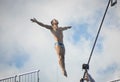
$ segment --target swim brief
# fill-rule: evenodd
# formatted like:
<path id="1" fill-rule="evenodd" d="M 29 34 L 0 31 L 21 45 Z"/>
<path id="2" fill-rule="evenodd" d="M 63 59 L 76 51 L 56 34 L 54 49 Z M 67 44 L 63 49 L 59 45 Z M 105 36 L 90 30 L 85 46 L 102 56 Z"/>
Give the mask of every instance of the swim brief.
<path id="1" fill-rule="evenodd" d="M 64 48 L 64 44 L 61 42 L 56 42 L 55 45 L 56 47 L 56 45 Z"/>

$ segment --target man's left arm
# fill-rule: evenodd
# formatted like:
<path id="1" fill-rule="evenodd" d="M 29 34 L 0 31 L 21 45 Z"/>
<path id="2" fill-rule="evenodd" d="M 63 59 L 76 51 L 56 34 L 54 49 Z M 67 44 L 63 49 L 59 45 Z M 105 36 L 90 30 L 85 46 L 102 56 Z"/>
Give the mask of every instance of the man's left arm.
<path id="1" fill-rule="evenodd" d="M 66 30 L 71 28 L 73 26 L 65 26 L 67 27 L 62 27 L 62 30 Z"/>

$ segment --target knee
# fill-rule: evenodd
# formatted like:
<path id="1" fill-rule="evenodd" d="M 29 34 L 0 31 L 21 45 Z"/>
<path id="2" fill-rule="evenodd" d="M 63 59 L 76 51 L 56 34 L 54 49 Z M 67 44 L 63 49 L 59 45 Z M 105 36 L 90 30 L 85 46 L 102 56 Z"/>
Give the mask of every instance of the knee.
<path id="1" fill-rule="evenodd" d="M 63 61 L 64 60 L 64 56 L 59 56 L 59 61 Z"/>

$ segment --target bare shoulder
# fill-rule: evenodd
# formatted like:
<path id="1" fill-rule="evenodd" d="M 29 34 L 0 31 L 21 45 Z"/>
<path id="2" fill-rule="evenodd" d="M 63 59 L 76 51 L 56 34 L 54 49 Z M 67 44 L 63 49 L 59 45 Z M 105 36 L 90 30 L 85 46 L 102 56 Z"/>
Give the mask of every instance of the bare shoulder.
<path id="1" fill-rule="evenodd" d="M 44 23 L 44 27 L 48 29 L 52 30 L 52 26 L 50 25 L 45 25 Z"/>
<path id="2" fill-rule="evenodd" d="M 59 29 L 62 29 L 64 27 L 59 27 Z"/>
<path id="3" fill-rule="evenodd" d="M 59 27 L 60 30 L 63 30 L 63 27 Z"/>
<path id="4" fill-rule="evenodd" d="M 71 26 L 66 26 L 64 27 L 60 27 L 61 31 L 62 29 L 63 31 L 71 28 Z"/>

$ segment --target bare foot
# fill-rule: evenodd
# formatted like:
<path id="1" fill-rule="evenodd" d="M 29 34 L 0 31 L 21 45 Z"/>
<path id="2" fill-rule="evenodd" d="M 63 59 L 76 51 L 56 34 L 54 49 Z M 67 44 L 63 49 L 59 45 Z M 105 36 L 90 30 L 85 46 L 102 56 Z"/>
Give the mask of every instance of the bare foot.
<path id="1" fill-rule="evenodd" d="M 68 72 L 64 71 L 64 76 L 67 77 L 67 73 Z"/>

